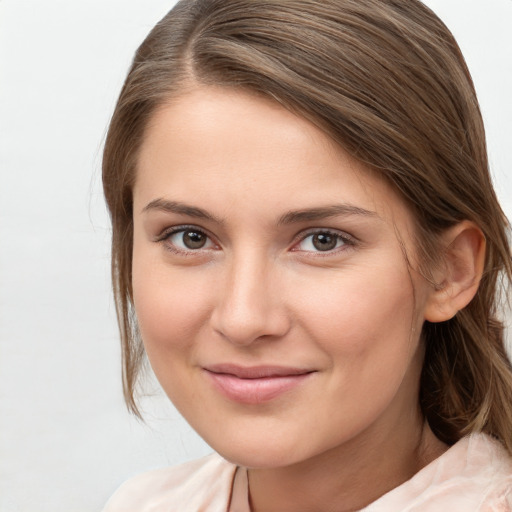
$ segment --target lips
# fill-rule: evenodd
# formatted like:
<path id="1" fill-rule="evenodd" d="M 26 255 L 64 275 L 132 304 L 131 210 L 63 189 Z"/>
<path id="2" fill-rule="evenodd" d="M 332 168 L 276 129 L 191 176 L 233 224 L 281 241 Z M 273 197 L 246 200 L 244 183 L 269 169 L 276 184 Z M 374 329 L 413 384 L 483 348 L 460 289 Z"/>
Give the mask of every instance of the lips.
<path id="1" fill-rule="evenodd" d="M 216 390 L 230 400 L 245 404 L 256 404 L 268 402 L 290 391 L 304 383 L 315 372 L 309 369 L 275 366 L 265 366 L 243 367 L 231 364 L 220 364 L 206 367 L 204 371 Z"/>

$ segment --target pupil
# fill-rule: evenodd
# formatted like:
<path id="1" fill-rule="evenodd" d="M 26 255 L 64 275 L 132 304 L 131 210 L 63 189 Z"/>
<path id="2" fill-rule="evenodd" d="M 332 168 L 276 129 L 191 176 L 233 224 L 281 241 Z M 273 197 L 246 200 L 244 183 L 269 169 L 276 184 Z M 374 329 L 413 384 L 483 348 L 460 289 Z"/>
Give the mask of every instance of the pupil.
<path id="1" fill-rule="evenodd" d="M 337 237 L 326 233 L 320 233 L 313 236 L 313 244 L 316 249 L 320 251 L 326 251 L 331 250 L 335 248 L 337 243 Z"/>
<path id="2" fill-rule="evenodd" d="M 183 241 L 186 247 L 190 249 L 197 249 L 201 248 L 205 245 L 206 241 L 206 237 L 203 233 L 192 231 L 186 231 L 183 236 Z"/>

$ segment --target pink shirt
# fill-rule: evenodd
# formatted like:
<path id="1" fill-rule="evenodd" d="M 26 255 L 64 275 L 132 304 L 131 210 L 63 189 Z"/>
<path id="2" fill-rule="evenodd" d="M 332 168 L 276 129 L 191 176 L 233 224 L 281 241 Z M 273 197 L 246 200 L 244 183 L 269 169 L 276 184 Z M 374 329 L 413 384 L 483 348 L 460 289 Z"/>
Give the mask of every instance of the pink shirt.
<path id="1" fill-rule="evenodd" d="M 512 460 L 501 445 L 484 434 L 474 434 L 462 439 L 443 454 L 420 471 L 411 479 L 387 493 L 362 510 L 368 512 L 512 512 Z M 108 502 L 102 512 L 249 512 L 247 471 L 226 461 L 216 454 L 212 455 L 174 467 L 149 472 L 135 477 L 123 484 Z"/>

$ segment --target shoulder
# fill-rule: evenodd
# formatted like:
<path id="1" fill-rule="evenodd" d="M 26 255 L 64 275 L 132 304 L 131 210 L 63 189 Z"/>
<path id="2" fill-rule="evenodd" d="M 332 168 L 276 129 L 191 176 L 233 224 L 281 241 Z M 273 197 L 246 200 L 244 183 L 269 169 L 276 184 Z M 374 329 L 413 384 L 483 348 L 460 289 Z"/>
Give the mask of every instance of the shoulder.
<path id="1" fill-rule="evenodd" d="M 187 510 L 216 511 L 226 509 L 229 502 L 236 466 L 228 462 L 217 454 L 214 454 L 173 467 L 150 471 L 134 477 L 127 481 L 115 492 L 106 505 L 102 512 L 154 512 L 176 510 L 173 506 L 180 507 L 187 504 Z"/>
<path id="2" fill-rule="evenodd" d="M 480 478 L 482 481 L 481 486 L 484 491 L 479 511 L 484 512 L 512 512 L 512 458 L 498 442 L 486 436 L 481 436 L 478 441 L 483 445 L 484 455 L 483 460 L 480 460 Z"/>
<path id="3" fill-rule="evenodd" d="M 427 502 L 442 504 L 453 512 L 463 511 L 488 512 L 512 512 L 512 459 L 501 443 L 484 434 L 473 434 L 462 439 L 442 456 L 433 467 L 436 473 L 431 485 L 425 495 Z"/>
<path id="4" fill-rule="evenodd" d="M 475 495 L 475 505 L 478 501 L 478 507 L 474 509 L 480 512 L 512 512 L 512 457 L 499 442 L 484 434 L 477 434 L 468 437 L 461 441 L 462 445 L 467 447 L 459 453 L 466 456 L 466 461 L 460 477 L 467 487 L 471 487 Z M 481 493 L 479 502 L 476 493 Z"/>
<path id="5" fill-rule="evenodd" d="M 429 465 L 424 468 L 411 479 L 382 497 L 364 510 L 370 512 L 392 512 L 399 510 L 406 512 L 435 512 L 447 510 L 451 512 L 512 512 L 512 459 L 500 443 L 484 434 L 474 434 L 462 439 Z"/>

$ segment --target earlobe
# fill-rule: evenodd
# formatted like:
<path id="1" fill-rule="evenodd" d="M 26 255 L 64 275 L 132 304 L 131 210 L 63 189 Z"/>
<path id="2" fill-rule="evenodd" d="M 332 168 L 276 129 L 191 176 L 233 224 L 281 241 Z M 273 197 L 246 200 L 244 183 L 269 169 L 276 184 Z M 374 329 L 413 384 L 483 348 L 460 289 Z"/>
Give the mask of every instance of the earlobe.
<path id="1" fill-rule="evenodd" d="M 486 244 L 484 235 L 478 226 L 470 221 L 463 221 L 447 230 L 443 237 L 444 254 L 441 268 L 436 273 L 436 281 L 439 285 L 432 289 L 425 308 L 425 320 L 432 322 L 442 322 L 450 319 L 470 302 L 476 294 L 484 270 Z"/>

